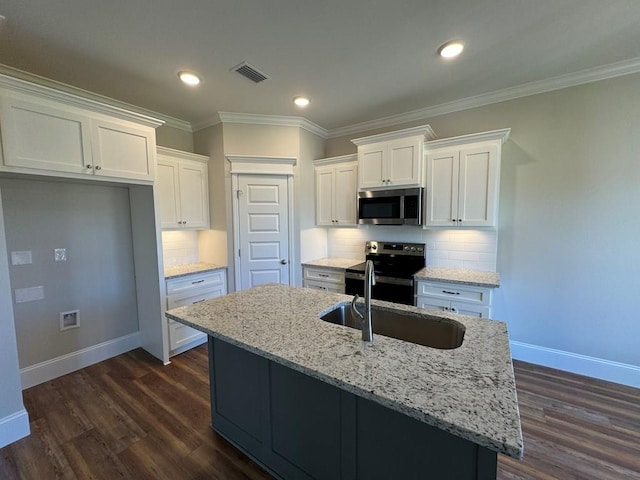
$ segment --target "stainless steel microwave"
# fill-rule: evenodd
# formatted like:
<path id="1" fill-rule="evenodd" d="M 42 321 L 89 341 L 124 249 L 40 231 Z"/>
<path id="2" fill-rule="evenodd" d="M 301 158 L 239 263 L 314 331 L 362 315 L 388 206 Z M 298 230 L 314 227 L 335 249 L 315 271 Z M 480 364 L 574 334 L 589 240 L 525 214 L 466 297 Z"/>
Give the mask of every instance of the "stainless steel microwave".
<path id="1" fill-rule="evenodd" d="M 408 189 L 398 189 L 371 191 L 363 191 L 358 193 L 358 212 L 359 224 L 394 225 L 422 225 L 423 222 L 422 215 L 423 188 L 412 188 Z"/>

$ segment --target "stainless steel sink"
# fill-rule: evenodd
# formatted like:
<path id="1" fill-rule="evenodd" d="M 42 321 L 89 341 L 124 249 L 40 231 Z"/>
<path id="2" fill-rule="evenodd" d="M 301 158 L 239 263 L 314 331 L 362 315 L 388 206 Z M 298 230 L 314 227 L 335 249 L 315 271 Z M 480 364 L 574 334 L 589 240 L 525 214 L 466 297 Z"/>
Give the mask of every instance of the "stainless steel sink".
<path id="1" fill-rule="evenodd" d="M 401 311 L 389 311 L 372 305 L 372 324 L 374 333 L 430 347 L 441 349 L 454 349 L 459 347 L 463 342 L 465 327 L 457 321 L 443 318 L 441 319 L 410 315 Z M 360 320 L 353 316 L 349 304 L 342 305 L 320 317 L 324 321 L 335 324 L 343 325 L 356 329 L 360 329 Z"/>

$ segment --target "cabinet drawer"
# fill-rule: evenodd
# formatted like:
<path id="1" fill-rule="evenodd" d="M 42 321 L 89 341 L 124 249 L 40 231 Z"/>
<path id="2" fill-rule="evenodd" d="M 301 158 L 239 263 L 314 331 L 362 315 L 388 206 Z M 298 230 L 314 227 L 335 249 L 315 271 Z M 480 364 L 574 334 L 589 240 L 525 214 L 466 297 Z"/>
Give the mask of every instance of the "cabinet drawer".
<path id="1" fill-rule="evenodd" d="M 462 302 L 453 302 L 446 299 L 441 299 L 430 296 L 416 296 L 416 306 L 425 309 L 458 314 L 482 318 L 489 318 L 490 314 L 490 307 L 477 304 Z"/>
<path id="2" fill-rule="evenodd" d="M 175 294 L 187 291 L 190 289 L 201 289 L 225 284 L 225 271 L 223 270 L 213 272 L 209 272 L 201 274 L 196 274 L 167 281 L 167 295 Z"/>
<path id="3" fill-rule="evenodd" d="M 336 293 L 345 293 L 345 289 L 344 284 L 338 284 L 326 283 L 318 281 L 310 280 L 305 280 L 303 286 L 309 288 L 319 289 L 324 291 Z"/>
<path id="4" fill-rule="evenodd" d="M 205 300 L 218 297 L 225 293 L 221 287 L 216 288 L 200 289 L 193 291 L 184 292 L 181 294 L 171 295 L 167 297 L 167 309 L 171 309 L 183 306 L 196 304 Z"/>
<path id="5" fill-rule="evenodd" d="M 344 284 L 345 280 L 344 272 L 326 269 L 306 268 L 304 270 L 304 280 L 312 280 L 328 283 L 333 283 Z"/>
<path id="6" fill-rule="evenodd" d="M 480 305 L 490 305 L 491 288 L 462 285 L 448 283 L 428 282 L 418 281 L 416 294 L 419 296 L 428 296 L 433 298 L 444 299 L 451 301 L 460 301 Z"/>

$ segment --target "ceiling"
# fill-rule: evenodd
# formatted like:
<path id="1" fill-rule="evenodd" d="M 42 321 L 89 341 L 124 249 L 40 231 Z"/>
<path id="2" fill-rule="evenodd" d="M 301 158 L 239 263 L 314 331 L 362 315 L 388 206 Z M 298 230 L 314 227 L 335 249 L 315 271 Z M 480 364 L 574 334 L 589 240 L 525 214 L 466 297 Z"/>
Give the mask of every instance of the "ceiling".
<path id="1" fill-rule="evenodd" d="M 640 65 L 640 0 L 579 0 L 180 0 L 28 0 L 1 0 L 0 14 L 7 18 L 0 28 L 0 63 L 125 102 L 196 125 L 208 122 L 220 112 L 230 112 L 304 117 L 329 131 L 356 124 L 613 64 Z M 446 61 L 435 55 L 438 47 L 450 39 L 461 39 L 467 46 L 460 58 Z M 272 78 L 257 85 L 230 70 L 245 60 Z M 203 77 L 202 85 L 191 89 L 179 83 L 176 73 L 183 69 L 195 71 Z M 304 111 L 292 104 L 293 95 L 307 94 L 312 102 Z"/>

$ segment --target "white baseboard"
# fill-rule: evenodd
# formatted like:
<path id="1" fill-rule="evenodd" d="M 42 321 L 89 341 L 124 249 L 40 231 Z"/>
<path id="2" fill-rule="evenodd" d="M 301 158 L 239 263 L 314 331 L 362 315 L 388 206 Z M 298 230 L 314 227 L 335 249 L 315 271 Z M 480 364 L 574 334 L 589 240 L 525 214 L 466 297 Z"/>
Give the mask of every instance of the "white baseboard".
<path id="1" fill-rule="evenodd" d="M 515 341 L 510 341 L 512 358 L 519 360 L 587 376 L 630 386 L 640 388 L 640 367 L 636 366 L 583 355 Z"/>
<path id="2" fill-rule="evenodd" d="M 23 408 L 23 409 L 9 416 L 0 419 L 0 448 L 1 448 L 29 435 L 30 433 L 29 419 L 27 411 Z"/>
<path id="3" fill-rule="evenodd" d="M 111 340 L 33 365 L 24 368 L 20 370 L 22 389 L 26 389 L 99 362 L 137 348 L 141 346 L 139 331 L 131 334 Z"/>

